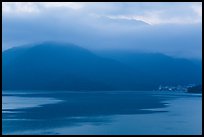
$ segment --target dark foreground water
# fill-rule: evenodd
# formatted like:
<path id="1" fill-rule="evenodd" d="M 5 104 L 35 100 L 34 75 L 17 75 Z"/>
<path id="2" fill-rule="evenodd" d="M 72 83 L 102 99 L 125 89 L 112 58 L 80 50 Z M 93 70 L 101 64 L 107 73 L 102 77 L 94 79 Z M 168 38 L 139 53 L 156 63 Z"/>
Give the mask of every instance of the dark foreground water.
<path id="1" fill-rule="evenodd" d="M 2 102 L 2 130 L 3 134 L 97 134 L 128 134 L 145 135 L 149 134 L 164 135 L 169 134 L 173 135 L 182 134 L 198 135 L 202 134 L 202 94 L 193 94 L 178 92 L 134 92 L 122 91 L 87 92 L 55 91 L 57 92 L 38 91 L 3 91 Z"/>

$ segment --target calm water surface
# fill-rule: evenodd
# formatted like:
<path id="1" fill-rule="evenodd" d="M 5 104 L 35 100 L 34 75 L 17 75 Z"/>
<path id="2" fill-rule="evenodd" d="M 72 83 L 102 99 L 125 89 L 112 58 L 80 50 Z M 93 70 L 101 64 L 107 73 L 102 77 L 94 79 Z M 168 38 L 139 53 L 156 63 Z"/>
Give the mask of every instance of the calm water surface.
<path id="1" fill-rule="evenodd" d="M 3 134 L 106 134 L 104 135 L 113 134 L 132 134 L 141 135 L 146 134 L 166 135 L 171 134 L 175 135 L 182 134 L 198 135 L 202 134 L 202 94 L 194 94 L 179 92 L 158 92 L 154 91 L 146 92 L 119 91 L 89 92 L 59 91 L 52 92 L 42 91 L 2 91 L 2 130 Z"/>

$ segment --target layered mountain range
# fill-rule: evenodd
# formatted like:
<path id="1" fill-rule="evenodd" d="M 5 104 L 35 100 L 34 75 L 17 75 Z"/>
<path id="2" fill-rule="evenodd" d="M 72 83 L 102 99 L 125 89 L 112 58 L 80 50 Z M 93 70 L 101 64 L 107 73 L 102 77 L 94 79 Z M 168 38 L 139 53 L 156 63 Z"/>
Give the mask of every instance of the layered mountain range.
<path id="1" fill-rule="evenodd" d="M 185 59 L 174 58 L 160 53 L 146 53 L 127 51 L 120 51 L 116 50 L 108 51 L 93 52 L 73 44 L 52 42 L 45 42 L 43 43 L 30 45 L 13 48 L 7 50 L 2 53 L 2 86 L 3 90 L 66 90 L 87 91 L 110 90 L 151 90 L 155 89 L 160 85 L 182 85 L 194 83 L 201 83 L 202 79 L 202 70 L 201 61 L 197 62 Z"/>

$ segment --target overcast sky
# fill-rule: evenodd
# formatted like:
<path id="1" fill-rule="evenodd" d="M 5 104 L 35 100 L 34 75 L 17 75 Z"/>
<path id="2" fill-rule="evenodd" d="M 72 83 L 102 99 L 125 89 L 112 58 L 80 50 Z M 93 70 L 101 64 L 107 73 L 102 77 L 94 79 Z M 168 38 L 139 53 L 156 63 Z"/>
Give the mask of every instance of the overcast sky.
<path id="1" fill-rule="evenodd" d="M 32 43 L 36 43 L 46 41 L 59 41 L 73 43 L 92 50 L 123 49 L 152 52 L 159 52 L 178 57 L 193 58 L 202 58 L 202 3 L 196 2 L 192 3 L 188 2 L 163 3 L 155 2 L 154 3 L 146 2 L 124 3 L 126 2 L 108 3 L 84 3 L 64 2 L 56 3 L 52 2 L 48 3 L 42 2 L 26 2 L 22 3 L 8 2 L 2 2 L 3 22 L 3 37 L 2 35 L 3 41 L 2 46 L 3 50 L 16 46 Z"/>

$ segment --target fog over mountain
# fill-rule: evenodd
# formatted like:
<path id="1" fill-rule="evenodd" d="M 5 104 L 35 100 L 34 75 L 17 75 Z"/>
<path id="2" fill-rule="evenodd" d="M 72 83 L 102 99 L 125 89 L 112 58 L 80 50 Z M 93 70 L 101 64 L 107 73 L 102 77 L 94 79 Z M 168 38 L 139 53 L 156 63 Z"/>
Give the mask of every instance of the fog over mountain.
<path id="1" fill-rule="evenodd" d="M 7 135 L 202 135 L 202 2 L 2 2 L 2 134 Z"/>
<path id="2" fill-rule="evenodd" d="M 2 37 L 3 41 L 2 45 L 3 51 L 15 46 L 46 41 L 50 41 L 71 42 L 90 50 L 105 50 L 114 49 L 142 51 L 155 53 L 156 52 L 176 57 L 199 59 L 203 58 L 202 57 L 202 3 L 191 2 L 187 3 L 158 3 L 139 3 L 135 2 L 113 3 L 82 3 L 67 2 L 61 3 L 43 3 L 45 2 L 35 3 L 3 3 L 2 9 L 3 13 L 2 22 Z"/>
<path id="3" fill-rule="evenodd" d="M 202 73 L 200 65 L 195 64 L 189 60 L 173 58 L 162 54 L 142 53 L 132 53 L 123 51 L 121 52 L 116 51 L 95 53 L 91 52 L 88 50 L 73 44 L 50 42 L 44 42 L 44 43 L 28 45 L 10 49 L 3 52 L 3 65 L 2 63 L 3 75 L 2 80 L 3 90 L 92 90 L 96 91 L 101 90 L 151 90 L 155 89 L 160 85 L 184 85 L 192 83 L 201 83 L 202 78 L 201 75 Z"/>
<path id="4" fill-rule="evenodd" d="M 2 35 L 3 79 L 3 89 L 13 89 L 63 90 L 152 90 L 156 88 L 160 85 L 183 85 L 192 83 L 201 84 L 202 66 L 202 2 L 191 2 L 187 3 L 183 2 L 167 3 L 160 2 L 156 3 L 146 2 L 125 2 L 123 3 L 117 2 L 106 3 L 102 2 L 98 3 L 92 2 L 88 3 L 62 2 L 64 3 L 48 2 L 28 2 L 24 3 L 6 2 L 2 2 Z"/>

